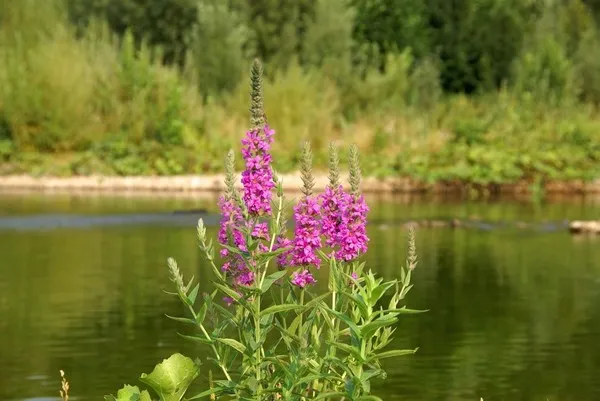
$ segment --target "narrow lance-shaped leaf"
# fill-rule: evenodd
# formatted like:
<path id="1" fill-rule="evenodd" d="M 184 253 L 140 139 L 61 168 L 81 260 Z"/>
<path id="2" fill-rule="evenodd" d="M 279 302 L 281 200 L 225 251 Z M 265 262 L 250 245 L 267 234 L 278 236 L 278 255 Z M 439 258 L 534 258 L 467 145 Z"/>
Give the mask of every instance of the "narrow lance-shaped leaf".
<path id="1" fill-rule="evenodd" d="M 391 318 L 385 319 L 379 319 L 362 326 L 360 328 L 361 335 L 366 338 L 376 331 L 379 327 L 389 326 L 396 323 L 399 320 L 396 318 Z"/>
<path id="2" fill-rule="evenodd" d="M 196 316 L 196 320 L 197 324 L 201 325 L 203 322 L 205 318 L 208 306 L 207 301 L 205 301 L 201 306 Z"/>
<path id="3" fill-rule="evenodd" d="M 320 394 L 316 397 L 311 400 L 315 401 L 330 399 L 339 399 L 343 398 L 347 395 L 346 394 L 341 392 L 325 392 L 327 393 L 322 393 Z"/>
<path id="4" fill-rule="evenodd" d="M 322 305 L 323 309 L 337 317 L 349 326 L 350 330 L 359 338 L 363 338 L 359 327 L 347 316 L 337 311 L 332 310 L 332 309 L 325 305 Z"/>
<path id="5" fill-rule="evenodd" d="M 285 276 L 288 272 L 284 270 L 281 270 L 266 276 L 261 287 L 261 293 L 266 293 L 270 288 L 274 282 L 280 279 Z"/>
<path id="6" fill-rule="evenodd" d="M 166 317 L 175 321 L 176 321 L 187 324 L 196 325 L 196 321 L 193 319 L 182 317 L 176 317 L 165 314 Z"/>
<path id="7" fill-rule="evenodd" d="M 383 401 L 381 398 L 373 395 L 363 395 L 365 396 L 361 396 L 355 399 L 355 401 Z"/>
<path id="8" fill-rule="evenodd" d="M 364 319 L 367 319 L 369 315 L 369 308 L 365 302 L 359 295 L 351 294 L 347 292 L 343 291 L 342 294 L 347 297 L 355 303 L 358 307 L 360 311 L 361 315 Z"/>
<path id="9" fill-rule="evenodd" d="M 213 395 L 216 395 L 226 391 L 231 391 L 231 389 L 226 387 L 214 387 L 216 388 L 211 388 L 196 395 L 185 399 L 187 400 L 191 400 L 198 399 Z"/>
<path id="10" fill-rule="evenodd" d="M 237 351 L 243 354 L 246 352 L 246 347 L 241 343 L 236 340 L 228 338 L 218 338 L 215 340 L 231 347 Z"/>
<path id="11" fill-rule="evenodd" d="M 260 315 L 263 316 L 270 314 L 277 313 L 285 312 L 287 311 L 303 309 L 304 307 L 305 306 L 294 304 L 281 304 L 279 305 L 275 305 L 265 309 L 265 310 L 261 311 Z"/>
<path id="12" fill-rule="evenodd" d="M 330 343 L 330 344 L 343 351 L 351 355 L 360 362 L 364 362 L 364 358 L 361 356 L 360 352 L 361 351 L 356 348 L 350 345 L 336 342 L 332 342 L 334 343 Z"/>
<path id="13" fill-rule="evenodd" d="M 195 302 L 199 289 L 199 282 L 192 290 L 188 296 L 187 294 L 187 298 L 186 298 L 189 305 L 193 305 Z"/>
<path id="14" fill-rule="evenodd" d="M 370 357 L 368 361 L 374 361 L 372 360 L 382 359 L 401 356 L 414 354 L 417 352 L 418 348 L 417 348 L 410 350 L 411 349 L 401 350 L 392 350 L 383 352 Z"/>

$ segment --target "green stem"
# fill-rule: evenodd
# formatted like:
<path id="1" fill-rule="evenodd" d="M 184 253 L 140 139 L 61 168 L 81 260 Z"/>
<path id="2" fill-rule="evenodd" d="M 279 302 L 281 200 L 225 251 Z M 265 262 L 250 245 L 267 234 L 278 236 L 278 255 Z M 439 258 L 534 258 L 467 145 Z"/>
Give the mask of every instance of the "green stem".
<path id="1" fill-rule="evenodd" d="M 261 376 L 262 352 L 262 345 L 256 350 L 256 370 L 257 392 L 257 400 L 261 400 L 262 392 L 262 386 L 261 382 L 262 378 Z M 257 344 L 259 343 L 261 334 L 260 323 L 261 299 L 260 293 L 258 293 L 256 297 L 256 303 L 254 320 L 255 326 L 255 340 Z"/>
<path id="2" fill-rule="evenodd" d="M 303 311 L 301 308 L 299 316 L 299 320 L 298 331 L 300 338 L 307 338 L 304 336 L 303 327 Z M 305 290 L 301 288 L 300 293 L 299 299 L 300 303 L 300 307 L 304 305 L 304 294 Z"/>
<path id="3" fill-rule="evenodd" d="M 279 230 L 280 223 L 282 214 L 283 202 L 283 197 L 278 197 L 278 207 L 276 219 L 276 229 Z M 266 262 L 264 270 L 262 273 L 260 281 L 259 289 L 262 288 L 263 283 L 267 273 L 268 268 L 270 261 L 270 259 Z M 272 252 L 275 244 L 276 237 L 277 236 L 273 234 L 270 241 L 269 252 Z"/>
<path id="4" fill-rule="evenodd" d="M 219 366 L 223 372 L 228 381 L 232 381 L 231 377 L 223 363 L 220 355 L 214 344 L 211 343 L 210 346 L 214 354 Z M 208 333 L 202 323 L 200 323 L 199 326 L 203 334 L 207 340 L 212 341 Z M 196 321 L 197 319 L 197 315 L 192 306 L 186 303 L 193 316 Z"/>
<path id="5" fill-rule="evenodd" d="M 260 319 L 261 305 L 261 295 L 260 288 L 262 288 L 268 270 L 270 259 L 265 264 L 263 271 L 259 272 L 261 277 L 258 288 L 259 290 L 255 298 L 255 306 L 254 310 L 255 314 L 254 318 L 255 330 L 255 340 L 258 345 L 261 335 Z M 257 400 L 260 400 L 262 395 L 262 370 L 261 372 L 262 358 L 264 351 L 262 344 L 256 351 L 256 368 L 257 392 Z M 278 230 L 282 213 L 283 202 L 283 198 L 279 196 L 278 208 L 275 226 Z M 272 252 L 275 244 L 276 235 L 273 233 L 270 240 L 269 252 Z"/>

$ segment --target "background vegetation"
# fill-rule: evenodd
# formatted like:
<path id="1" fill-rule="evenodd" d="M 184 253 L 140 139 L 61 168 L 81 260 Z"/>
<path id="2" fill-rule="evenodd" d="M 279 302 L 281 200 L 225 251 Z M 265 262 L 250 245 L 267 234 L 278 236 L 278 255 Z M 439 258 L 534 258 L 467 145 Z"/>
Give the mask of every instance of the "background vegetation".
<path id="1" fill-rule="evenodd" d="M 294 169 L 301 142 L 312 140 L 318 164 L 324 165 L 327 141 L 335 139 L 343 143 L 356 142 L 362 150 L 365 173 L 376 175 L 401 175 L 429 181 L 460 181 L 474 183 L 514 182 L 518 180 L 587 179 L 600 177 L 600 39 L 598 29 L 600 2 L 591 0 L 218 0 L 0 0 L 0 175 L 17 173 L 59 175 L 116 174 L 120 175 L 201 173 L 221 170 L 223 152 L 230 147 L 237 148 L 248 123 L 246 75 L 252 58 L 259 57 L 266 63 L 266 113 L 279 138 L 275 150 L 276 167 L 282 172 Z"/>

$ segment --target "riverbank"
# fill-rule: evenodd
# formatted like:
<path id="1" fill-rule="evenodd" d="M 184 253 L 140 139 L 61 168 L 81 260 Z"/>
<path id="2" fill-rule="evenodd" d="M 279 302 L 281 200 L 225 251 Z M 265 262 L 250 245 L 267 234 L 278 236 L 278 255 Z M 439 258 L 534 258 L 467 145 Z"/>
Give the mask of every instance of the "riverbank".
<path id="1" fill-rule="evenodd" d="M 224 177 L 221 173 L 210 175 L 160 176 L 137 176 L 125 177 L 103 176 L 45 177 L 35 177 L 24 175 L 0 176 L 0 191 L 20 190 L 39 191 L 74 191 L 119 193 L 123 192 L 144 193 L 219 192 L 224 189 Z M 508 184 L 472 184 L 457 182 L 440 182 L 430 184 L 403 177 L 392 177 L 384 178 L 366 177 L 362 184 L 364 193 L 397 193 L 416 194 L 420 193 L 453 194 L 476 192 L 486 195 L 526 195 L 536 190 L 542 190 L 547 194 L 600 194 L 600 178 L 593 181 L 586 182 L 578 180 L 568 181 L 549 181 L 537 187 L 530 182 L 520 182 Z M 298 192 L 303 185 L 299 174 L 282 174 L 284 191 Z M 315 177 L 315 190 L 322 191 L 328 183 L 327 176 L 321 173 Z M 238 187 L 242 186 L 238 181 Z"/>

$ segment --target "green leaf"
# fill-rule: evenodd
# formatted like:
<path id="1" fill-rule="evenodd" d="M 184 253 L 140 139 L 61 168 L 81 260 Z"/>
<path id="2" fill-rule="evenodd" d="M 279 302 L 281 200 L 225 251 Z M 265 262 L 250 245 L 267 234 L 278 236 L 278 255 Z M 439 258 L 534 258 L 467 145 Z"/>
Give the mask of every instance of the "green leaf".
<path id="1" fill-rule="evenodd" d="M 361 396 L 355 399 L 355 401 L 384 401 L 379 397 L 371 395 L 363 395 L 365 396 Z"/>
<path id="2" fill-rule="evenodd" d="M 224 317 L 235 323 L 237 325 L 234 314 L 233 314 L 228 310 L 222 306 L 216 303 L 215 302 L 212 306 L 219 311 L 220 314 Z"/>
<path id="3" fill-rule="evenodd" d="M 137 386 L 125 385 L 122 389 L 118 390 L 116 398 L 112 395 L 106 396 L 103 398 L 107 401 L 151 401 L 150 394 L 145 390 L 141 392 Z"/>
<path id="4" fill-rule="evenodd" d="M 199 373 L 199 368 L 191 359 L 181 354 L 177 353 L 172 355 L 156 366 L 150 374 L 142 374 L 139 380 L 152 388 L 159 396 L 161 401 L 180 401 L 183 397 L 189 386 Z"/>
<path id="5" fill-rule="evenodd" d="M 243 354 L 246 352 L 246 347 L 241 343 L 236 340 L 227 338 L 219 338 L 215 340 L 233 348 L 239 352 Z"/>
<path id="6" fill-rule="evenodd" d="M 215 387 L 217 388 L 212 388 L 202 392 L 196 395 L 189 398 L 186 398 L 186 400 L 192 400 L 201 398 L 214 394 L 218 394 L 229 389 L 226 387 Z"/>
<path id="7" fill-rule="evenodd" d="M 383 312 L 389 313 L 408 314 L 415 314 L 424 313 L 429 311 L 429 309 L 421 310 L 411 309 L 404 307 L 401 308 L 385 310 Z"/>
<path id="8" fill-rule="evenodd" d="M 276 256 L 289 250 L 290 248 L 291 247 L 288 247 L 284 248 L 279 248 L 275 250 L 267 252 L 261 253 L 258 255 L 260 259 L 267 259 Z"/>
<path id="9" fill-rule="evenodd" d="M 292 336 L 296 336 L 296 333 L 298 329 L 300 323 L 302 319 L 302 315 L 298 315 L 292 322 L 288 328 L 287 327 L 287 332 Z"/>
<path id="10" fill-rule="evenodd" d="M 371 361 L 379 359 L 383 359 L 393 357 L 409 355 L 414 354 L 417 352 L 418 348 L 416 348 L 412 350 L 407 349 L 405 350 L 392 350 L 383 352 L 375 355 L 369 358 L 369 361 Z"/>
<path id="11" fill-rule="evenodd" d="M 322 393 L 320 394 L 316 397 L 311 400 L 315 401 L 336 397 L 338 398 L 342 398 L 346 396 L 346 394 L 341 392 L 329 392 L 325 393 Z"/>
<path id="12" fill-rule="evenodd" d="M 368 307 L 364 300 L 360 297 L 358 295 L 347 293 L 349 292 L 342 292 L 343 295 L 351 299 L 358 307 L 360 311 L 363 318 L 366 319 L 369 317 L 369 312 Z"/>
<path id="13" fill-rule="evenodd" d="M 221 246 L 229 250 L 229 251 L 241 256 L 245 259 L 251 255 L 248 252 L 244 251 L 242 251 L 239 249 L 226 244 L 221 244 Z"/>
<path id="14" fill-rule="evenodd" d="M 373 289 L 371 293 L 371 297 L 369 301 L 372 306 L 374 306 L 377 302 L 390 288 L 396 284 L 396 282 L 395 281 L 392 281 L 379 285 Z"/>
<path id="15" fill-rule="evenodd" d="M 335 311 L 330 308 L 326 305 L 323 305 L 323 308 L 328 312 L 332 314 L 337 317 L 345 323 L 346 323 L 355 336 L 362 338 L 362 336 L 360 328 L 347 316 L 337 311 Z"/>
<path id="16" fill-rule="evenodd" d="M 199 283 L 197 283 L 196 286 L 195 286 L 187 297 L 188 302 L 190 306 L 194 304 L 199 290 Z"/>
<path id="17" fill-rule="evenodd" d="M 366 381 L 378 376 L 379 376 L 384 373 L 384 371 L 380 369 L 375 369 L 371 370 L 368 370 L 363 372 L 362 376 L 359 378 L 363 381 Z"/>
<path id="18" fill-rule="evenodd" d="M 196 319 L 196 323 L 198 324 L 202 324 L 205 318 L 208 306 L 206 302 L 204 302 L 200 308 L 197 314 Z"/>
<path id="19" fill-rule="evenodd" d="M 261 293 L 266 293 L 270 288 L 274 282 L 280 279 L 285 276 L 288 272 L 285 270 L 281 270 L 269 275 L 265 278 L 261 287 Z"/>
<path id="20" fill-rule="evenodd" d="M 287 311 L 302 309 L 305 307 L 303 305 L 291 304 L 281 304 L 279 305 L 275 305 L 268 308 L 262 311 L 261 310 L 260 316 L 264 316 L 270 314 L 279 313 Z"/>
<path id="21" fill-rule="evenodd" d="M 209 340 L 204 337 L 196 336 L 192 336 L 180 334 L 178 333 L 182 338 L 193 341 L 198 342 L 202 344 L 209 345 L 213 343 L 213 341 Z"/>
<path id="22" fill-rule="evenodd" d="M 183 317 L 176 317 L 165 314 L 166 317 L 175 321 L 177 321 L 183 323 L 194 325 L 196 325 L 196 321 L 192 319 Z"/>
<path id="23" fill-rule="evenodd" d="M 332 342 L 331 344 L 335 346 L 337 348 L 355 357 L 358 361 L 363 362 L 364 362 L 364 358 L 361 355 L 359 350 L 355 348 L 350 345 L 336 342 Z"/>
<path id="24" fill-rule="evenodd" d="M 399 320 L 396 318 L 388 318 L 384 319 L 379 319 L 369 323 L 360 327 L 361 335 L 364 337 L 368 337 L 381 327 L 389 326 L 392 325 Z"/>
<path id="25" fill-rule="evenodd" d="M 320 295 L 312 299 L 306 303 L 305 303 L 304 307 L 308 309 L 312 307 L 316 304 L 319 303 L 324 299 L 331 296 L 331 292 L 327 292 L 327 293 Z"/>
<path id="26" fill-rule="evenodd" d="M 296 385 L 308 383 L 312 382 L 312 381 L 325 379 L 331 381 L 338 381 L 342 382 L 344 380 L 342 380 L 338 377 L 333 375 L 317 374 L 314 374 L 306 376 L 305 377 L 296 381 L 295 382 Z"/>
<path id="27" fill-rule="evenodd" d="M 215 283 L 215 286 L 222 292 L 226 295 L 230 297 L 247 309 L 248 311 L 252 312 L 252 310 L 250 306 L 246 300 L 244 298 L 240 296 L 240 294 L 225 285 Z"/>

